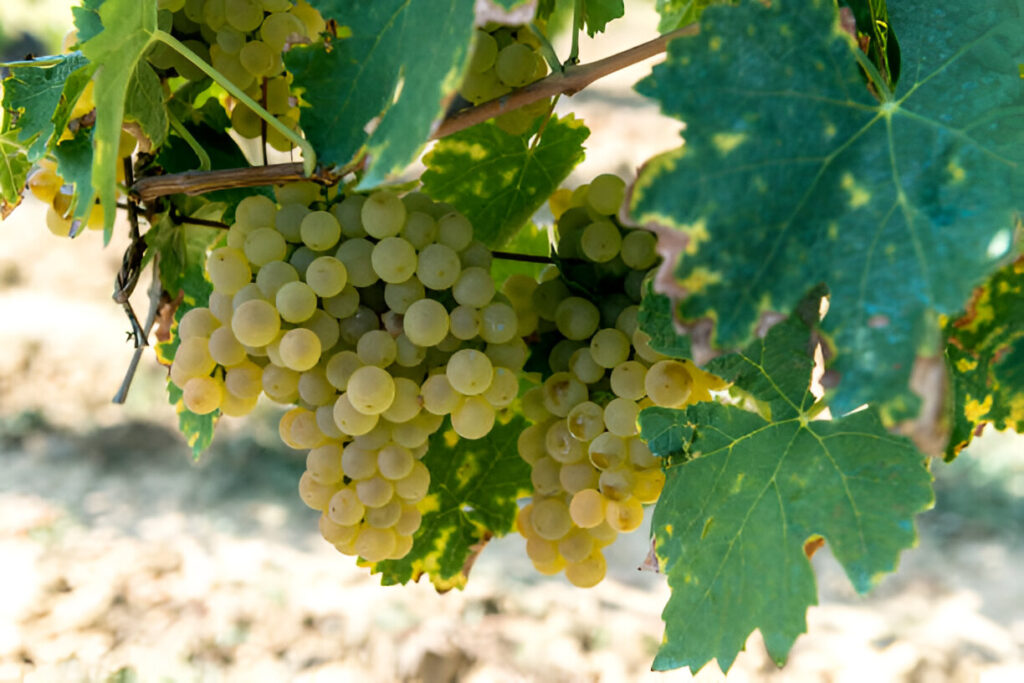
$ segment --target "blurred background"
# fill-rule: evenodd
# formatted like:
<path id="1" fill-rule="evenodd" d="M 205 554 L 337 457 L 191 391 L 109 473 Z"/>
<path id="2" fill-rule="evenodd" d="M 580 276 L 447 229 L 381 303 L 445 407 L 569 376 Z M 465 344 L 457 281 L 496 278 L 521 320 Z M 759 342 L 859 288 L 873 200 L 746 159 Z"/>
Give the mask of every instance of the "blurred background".
<path id="1" fill-rule="evenodd" d="M 165 399 L 164 372 L 147 352 L 124 407 L 110 404 L 131 359 L 127 319 L 110 297 L 126 240 L 123 228 L 107 248 L 93 231 L 71 241 L 54 237 L 44 228 L 44 206 L 29 197 L 0 230 L 0 681 L 318 681 L 691 680 L 688 673 L 652 674 L 648 668 L 662 636 L 660 612 L 669 593 L 662 576 L 637 570 L 646 553 L 646 529 L 624 536 L 609 555 L 609 576 L 597 589 L 581 590 L 533 571 L 518 536 L 492 541 L 475 565 L 467 590 L 438 596 L 428 585 L 384 587 L 320 539 L 313 514 L 295 494 L 303 457 L 281 445 L 275 432 L 279 408 L 266 404 L 241 424 L 223 420 L 212 448 L 197 464 L 176 429 L 176 417 Z M 729 674 L 729 681 L 1022 681 L 1024 673 L 1024 439 L 990 431 L 952 465 L 935 464 L 937 507 L 919 518 L 920 547 L 903 554 L 900 570 L 867 596 L 857 596 L 826 548 L 814 557 L 822 603 L 808 612 L 809 633 L 799 639 L 784 670 L 775 669 L 755 632 Z M 580 114 L 592 129 L 586 160 L 569 181 L 571 187 L 609 170 L 631 178 L 643 159 L 678 144 L 680 127 L 630 89 L 651 68 L 649 63 L 615 74 L 559 105 Z M 0 4 L 0 51 L 4 60 L 56 51 L 71 22 L 70 0 L 6 0 Z M 587 62 L 654 36 L 657 20 L 649 2 L 632 2 L 627 16 L 596 41 L 584 41 L 582 56 Z M 706 682 L 724 678 L 712 663 L 695 678 Z"/>

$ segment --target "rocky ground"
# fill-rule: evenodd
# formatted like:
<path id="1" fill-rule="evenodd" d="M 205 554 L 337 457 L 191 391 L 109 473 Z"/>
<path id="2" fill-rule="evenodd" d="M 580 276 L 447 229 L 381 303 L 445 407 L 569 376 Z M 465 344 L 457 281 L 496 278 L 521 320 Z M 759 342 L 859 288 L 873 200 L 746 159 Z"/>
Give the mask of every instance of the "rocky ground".
<path id="1" fill-rule="evenodd" d="M 125 408 L 109 404 L 132 354 L 124 339 L 126 319 L 109 298 L 123 240 L 103 249 L 95 233 L 68 244 L 46 233 L 40 205 L 29 202 L 0 226 L 0 572 L 0 681 L 344 681 L 689 680 L 689 674 L 648 672 L 662 632 L 659 614 L 669 592 L 661 576 L 636 570 L 645 553 L 645 533 L 637 532 L 615 547 L 608 581 L 587 592 L 533 573 L 518 538 L 498 539 L 481 555 L 467 590 L 439 596 L 427 585 L 385 588 L 318 539 L 315 515 L 303 507 L 294 491 L 302 462 L 276 442 L 271 406 L 241 425 L 222 424 L 212 453 L 194 465 L 164 401 L 161 372 L 147 355 Z M 920 547 L 904 555 L 901 569 L 868 597 L 857 596 L 826 549 L 816 555 L 821 605 L 808 613 L 809 634 L 798 640 L 786 668 L 777 671 L 755 633 L 729 673 L 729 681 L 1024 681 L 1024 504 L 1024 447 L 1019 440 L 998 436 L 939 478 L 938 510 L 922 516 Z M 638 67 L 559 105 L 583 111 L 594 132 L 577 183 L 607 169 L 629 174 L 644 158 L 675 143 L 681 130 L 627 90 L 646 67 Z M 696 679 L 721 680 L 722 674 L 711 664 Z M 634 25 L 627 30 L 638 35 L 651 27 Z"/>

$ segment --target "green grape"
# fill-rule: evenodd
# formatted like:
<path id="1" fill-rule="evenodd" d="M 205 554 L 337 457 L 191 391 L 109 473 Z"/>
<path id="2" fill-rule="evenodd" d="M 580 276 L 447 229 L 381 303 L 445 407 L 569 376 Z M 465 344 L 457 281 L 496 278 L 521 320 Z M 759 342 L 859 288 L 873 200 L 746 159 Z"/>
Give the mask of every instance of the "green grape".
<path id="1" fill-rule="evenodd" d="M 415 460 L 410 450 L 400 446 L 392 444 L 384 447 L 379 451 L 377 459 L 378 468 L 382 476 L 393 481 L 404 479 L 412 472 Z"/>
<path id="2" fill-rule="evenodd" d="M 391 501 L 394 496 L 394 484 L 378 474 L 361 480 L 356 483 L 356 489 L 359 500 L 367 507 L 371 508 L 376 507 L 381 507 Z"/>
<path id="3" fill-rule="evenodd" d="M 248 33 L 257 29 L 263 21 L 263 8 L 258 0 L 224 0 L 224 12 L 227 23 L 241 32 Z"/>
<path id="4" fill-rule="evenodd" d="M 569 510 L 572 522 L 581 528 L 590 529 L 599 525 L 604 521 L 606 501 L 599 491 L 592 489 L 582 489 L 574 494 L 571 500 Z"/>
<path id="5" fill-rule="evenodd" d="M 453 411 L 459 403 L 460 395 L 451 385 L 445 373 L 432 375 L 425 380 L 420 389 L 424 410 L 436 415 L 446 415 Z"/>
<path id="6" fill-rule="evenodd" d="M 403 323 L 404 333 L 412 343 L 425 348 L 434 346 L 442 341 L 448 333 L 449 327 L 449 317 L 446 309 L 441 303 L 431 299 L 422 299 L 410 305 L 404 316 Z"/>
<path id="7" fill-rule="evenodd" d="M 485 350 L 493 365 L 500 366 L 516 370 L 523 368 L 530 352 L 528 347 L 522 339 L 515 338 L 508 342 L 499 344 L 488 344 Z"/>
<path id="8" fill-rule="evenodd" d="M 454 337 L 460 340 L 470 340 L 477 336 L 480 330 L 480 313 L 474 307 L 461 305 L 451 311 L 450 315 L 451 333 Z"/>
<path id="9" fill-rule="evenodd" d="M 569 533 L 558 542 L 558 551 L 566 560 L 571 565 L 575 563 L 580 563 L 587 559 L 595 549 L 595 545 L 593 537 L 586 532 L 580 529 L 575 529 Z"/>
<path id="10" fill-rule="evenodd" d="M 509 92 L 510 88 L 501 81 L 495 71 L 489 70 L 482 72 L 473 72 L 467 73 L 460 88 L 459 92 L 465 99 L 474 104 L 479 104 L 502 96 Z"/>
<path id="11" fill-rule="evenodd" d="M 295 106 L 292 100 L 289 83 L 285 76 L 267 79 L 267 85 L 266 108 L 268 112 L 276 116 L 285 114 Z M 310 183 L 316 195 L 308 199 L 294 200 L 285 201 L 279 197 L 278 201 L 282 203 L 300 203 L 304 205 L 319 200 L 320 191 L 319 186 Z M 292 183 L 297 186 L 300 183 Z"/>
<path id="12" fill-rule="evenodd" d="M 204 376 L 190 378 L 182 388 L 182 398 L 185 408 L 198 415 L 208 414 L 218 409 L 223 399 L 223 383 L 212 377 Z"/>
<path id="13" fill-rule="evenodd" d="M 693 381 L 684 364 L 675 360 L 664 360 L 656 363 L 648 370 L 644 382 L 645 392 L 656 405 L 673 408 L 685 403 L 691 393 Z"/>
<path id="14" fill-rule="evenodd" d="M 580 247 L 585 257 L 594 262 L 603 263 L 610 261 L 619 254 L 622 244 L 622 237 L 617 226 L 609 220 L 600 220 L 592 223 L 585 228 L 580 238 Z"/>
<path id="15" fill-rule="evenodd" d="M 452 293 L 455 299 L 460 305 L 471 306 L 477 308 L 482 308 L 490 303 L 495 293 L 495 286 L 489 271 L 479 267 L 471 267 L 462 271 L 452 287 Z M 435 245 L 442 249 L 447 248 L 440 245 Z"/>
<path id="16" fill-rule="evenodd" d="M 643 521 L 643 511 L 642 504 L 634 498 L 628 498 L 621 501 L 609 500 L 606 507 L 606 518 L 610 527 L 616 531 L 623 533 L 627 533 L 639 528 Z"/>
<path id="17" fill-rule="evenodd" d="M 310 264 L 322 254 L 309 249 L 306 245 L 299 245 L 294 250 L 288 260 L 288 263 L 294 267 L 299 274 L 300 278 L 305 279 L 306 273 Z"/>
<path id="18" fill-rule="evenodd" d="M 292 7 L 292 0 L 259 0 L 260 3 L 264 11 L 270 13 L 281 13 L 288 12 Z"/>
<path id="19" fill-rule="evenodd" d="M 583 340 L 589 338 L 597 329 L 600 322 L 600 313 L 597 307 L 591 302 L 581 297 L 572 296 L 561 301 L 555 311 L 555 320 L 559 331 L 567 340 Z"/>
<path id="20" fill-rule="evenodd" d="M 366 197 L 359 195 L 350 195 L 331 207 L 330 211 L 340 223 L 342 232 L 345 237 L 352 238 L 364 237 L 367 233 L 363 227 L 361 213 Z"/>
<path id="21" fill-rule="evenodd" d="M 566 420 L 556 420 L 550 426 L 545 435 L 545 446 L 547 454 L 556 461 L 563 464 L 567 464 L 579 461 L 584 457 L 585 453 L 583 446 L 570 432 Z"/>
<path id="22" fill-rule="evenodd" d="M 476 73 L 482 73 L 491 69 L 494 65 L 498 51 L 498 46 L 496 41 L 490 34 L 485 31 L 477 29 L 475 32 L 472 52 L 470 61 L 469 70 Z"/>
<path id="23" fill-rule="evenodd" d="M 495 302 L 484 307 L 480 312 L 480 328 L 479 335 L 486 342 L 496 344 L 506 343 L 515 338 L 518 328 L 519 319 L 514 309 L 506 303 Z"/>
<path id="24" fill-rule="evenodd" d="M 217 31 L 216 40 L 216 45 L 225 53 L 233 55 L 237 55 L 245 43 L 245 35 L 230 26 L 223 26 Z"/>
<path id="25" fill-rule="evenodd" d="M 388 190 L 380 190 L 369 195 L 362 207 L 361 212 L 362 224 L 367 233 L 372 236 L 381 239 L 399 234 L 406 220 L 407 212 L 405 206 L 397 194 Z"/>
<path id="26" fill-rule="evenodd" d="M 247 357 L 245 349 L 237 340 L 229 327 L 224 326 L 215 330 L 209 337 L 209 354 L 219 364 L 227 368 L 237 365 L 245 361 Z"/>
<path id="27" fill-rule="evenodd" d="M 512 306 L 517 309 L 530 308 L 533 304 L 532 298 L 533 292 L 538 286 L 537 281 L 533 278 L 524 274 L 519 273 L 515 273 L 508 276 L 501 286 L 501 292 L 507 296 Z"/>
<path id="28" fill-rule="evenodd" d="M 606 216 L 611 216 L 617 213 L 624 199 L 625 193 L 625 182 L 617 176 L 612 174 L 601 174 L 593 179 L 589 185 L 586 197 L 586 202 L 596 213 Z"/>
<path id="29" fill-rule="evenodd" d="M 318 11 L 305 0 L 296 0 L 289 12 L 297 17 L 302 21 L 306 28 L 306 35 L 312 37 L 317 37 L 326 29 L 326 23 Z"/>
<path id="30" fill-rule="evenodd" d="M 354 371 L 350 377 L 346 389 L 347 395 L 354 408 L 367 415 L 377 415 L 388 409 L 395 397 L 395 383 L 390 374 L 384 369 L 374 366 L 364 366 Z"/>
<path id="31" fill-rule="evenodd" d="M 309 319 L 317 308 L 317 295 L 308 284 L 296 281 L 286 283 L 279 288 L 275 297 L 276 307 L 282 319 L 292 323 L 299 323 Z"/>
<path id="32" fill-rule="evenodd" d="M 586 401 L 576 405 L 570 411 L 566 419 L 568 433 L 579 441 L 586 442 L 591 441 L 605 430 L 604 418 L 604 412 L 599 405 L 591 401 Z"/>
<path id="33" fill-rule="evenodd" d="M 448 353 L 453 353 L 463 347 L 462 340 L 449 333 L 443 340 L 436 345 L 436 349 L 441 352 Z"/>
<path id="34" fill-rule="evenodd" d="M 545 421 L 553 417 L 544 405 L 544 392 L 542 387 L 534 387 L 523 394 L 522 399 L 522 410 L 523 416 L 532 421 L 538 423 Z"/>
<path id="35" fill-rule="evenodd" d="M 593 439 L 588 446 L 588 453 L 591 463 L 600 470 L 607 470 L 619 467 L 627 460 L 628 454 L 625 440 L 609 432 L 603 432 Z"/>
<path id="36" fill-rule="evenodd" d="M 458 252 L 469 246 L 473 239 L 473 226 L 466 217 L 457 211 L 452 211 L 442 216 L 438 221 L 438 238 L 439 242 Z"/>
<path id="37" fill-rule="evenodd" d="M 277 209 L 272 199 L 262 195 L 251 195 L 246 197 L 237 205 L 235 213 L 235 226 L 241 224 L 250 228 L 274 227 Z"/>
<path id="38" fill-rule="evenodd" d="M 300 235 L 303 242 L 311 249 L 318 251 L 325 251 L 333 247 L 338 241 L 341 235 L 340 224 L 332 214 L 326 211 L 312 211 L 303 217 L 300 226 Z"/>
<path id="39" fill-rule="evenodd" d="M 328 505 L 335 491 L 335 486 L 320 484 L 313 479 L 309 472 L 304 472 L 299 481 L 298 490 L 300 498 L 306 505 L 312 509 L 323 512 Z"/>
<path id="40" fill-rule="evenodd" d="M 212 66 L 238 87 L 244 90 L 250 87 L 254 82 L 254 77 L 242 66 L 237 53 L 233 54 L 223 51 L 218 44 L 214 44 L 209 47 L 209 55 Z M 181 75 L 189 80 L 199 80 L 206 75 L 199 71 L 197 78 L 192 72 L 192 65 L 186 61 L 180 66 L 176 65 L 176 69 Z M 192 47 L 188 44 L 195 41 L 185 41 L 186 45 Z"/>
<path id="41" fill-rule="evenodd" d="M 320 339 L 310 330 L 301 327 L 286 331 L 281 339 L 279 351 L 283 362 L 289 368 L 300 372 L 308 370 L 319 362 L 321 351 Z"/>
<path id="42" fill-rule="evenodd" d="M 377 414 L 369 415 L 355 409 L 349 400 L 347 393 L 340 395 L 336 401 L 333 410 L 334 421 L 342 432 L 351 436 L 359 436 L 368 432 L 377 424 L 378 418 Z"/>
<path id="43" fill-rule="evenodd" d="M 360 298 L 358 292 L 354 286 L 349 281 L 339 294 L 323 299 L 322 303 L 323 309 L 332 316 L 338 319 L 346 319 L 355 314 L 359 307 Z"/>
<path id="44" fill-rule="evenodd" d="M 247 346 L 254 347 L 265 346 L 275 339 L 280 329 L 280 318 L 277 310 L 269 302 L 259 299 L 255 299 L 246 302 L 237 307 L 231 319 L 231 328 L 238 340 Z"/>
<path id="45" fill-rule="evenodd" d="M 358 343 L 359 338 L 368 332 L 380 328 L 380 320 L 374 311 L 364 306 L 359 306 L 353 315 L 340 321 L 339 328 L 342 340 L 347 344 L 353 346 Z"/>
<path id="46" fill-rule="evenodd" d="M 344 447 L 341 460 L 341 466 L 345 476 L 356 481 L 367 479 L 377 474 L 377 466 L 378 458 L 376 450 L 352 443 Z"/>
<path id="47" fill-rule="evenodd" d="M 451 413 L 451 421 L 452 427 L 459 436 L 466 439 L 479 439 L 490 433 L 495 421 L 495 412 L 490 403 L 480 396 L 465 396 Z"/>
<path id="48" fill-rule="evenodd" d="M 241 398 L 256 398 L 262 391 L 262 378 L 263 370 L 259 365 L 247 360 L 227 369 L 224 378 L 225 389 L 232 394 Z"/>
<path id="49" fill-rule="evenodd" d="M 347 486 L 337 491 L 330 499 L 327 508 L 327 515 L 332 522 L 344 526 L 353 526 L 362 521 L 365 511 L 365 507 L 360 501 L 353 486 Z"/>
<path id="50" fill-rule="evenodd" d="M 325 511 L 319 519 L 318 525 L 321 535 L 327 542 L 337 546 L 348 542 L 354 539 L 358 530 L 358 526 L 352 525 L 340 525 L 330 519 Z"/>
<path id="51" fill-rule="evenodd" d="M 298 382 L 298 388 L 299 398 L 306 404 L 318 408 L 328 403 L 332 403 L 336 397 L 336 391 L 326 378 L 324 366 L 318 365 L 301 373 Z"/>
<path id="52" fill-rule="evenodd" d="M 638 357 L 648 363 L 652 364 L 665 359 L 666 357 L 653 349 L 650 345 L 650 336 L 640 328 L 635 330 L 632 339 L 632 343 Z"/>
<path id="53" fill-rule="evenodd" d="M 535 52 L 529 47 L 521 43 L 514 43 L 501 49 L 495 60 L 495 72 L 503 84 L 514 88 L 524 86 L 532 81 L 537 70 Z"/>
<path id="54" fill-rule="evenodd" d="M 620 437 L 627 437 L 636 435 L 638 431 L 637 422 L 639 414 L 639 406 L 633 401 L 622 398 L 615 398 L 608 403 L 604 409 L 603 420 L 609 432 Z"/>
<path id="55" fill-rule="evenodd" d="M 636 401 L 644 397 L 646 393 L 645 380 L 648 369 L 636 361 L 627 361 L 620 364 L 613 369 L 610 378 L 610 385 L 613 393 L 619 397 Z"/>
<path id="56" fill-rule="evenodd" d="M 281 52 L 293 37 L 300 39 L 306 36 L 306 29 L 302 22 L 295 15 L 285 12 L 280 12 L 269 15 L 265 18 L 260 28 L 260 38 L 277 52 Z"/>
<path id="57" fill-rule="evenodd" d="M 659 469 L 648 469 L 635 472 L 635 479 L 631 494 L 642 504 L 651 504 L 657 501 L 664 486 L 665 480 L 665 475 L 663 471 Z"/>
<path id="58" fill-rule="evenodd" d="M 495 367 L 494 376 L 490 386 L 482 395 L 494 408 L 503 408 L 508 406 L 517 398 L 519 387 L 518 378 L 515 372 L 505 367 Z"/>
<path id="59" fill-rule="evenodd" d="M 283 261 L 272 261 L 263 265 L 256 274 L 255 282 L 263 296 L 269 299 L 274 299 L 282 286 L 288 283 L 299 281 L 299 275 L 294 266 Z"/>
<path id="60" fill-rule="evenodd" d="M 412 420 L 419 414 L 421 407 L 419 395 L 420 387 L 415 381 L 404 377 L 395 377 L 395 397 L 391 405 L 382 415 L 387 420 L 394 423 L 403 423 Z"/>
<path id="61" fill-rule="evenodd" d="M 397 346 L 395 340 L 386 330 L 373 330 L 362 336 L 357 343 L 356 352 L 361 363 L 365 365 L 372 365 L 385 368 L 394 362 L 397 352 Z"/>
<path id="62" fill-rule="evenodd" d="M 627 233 L 622 242 L 621 251 L 622 260 L 630 268 L 641 271 L 646 270 L 653 266 L 658 261 L 657 240 L 653 233 L 643 230 L 634 230 Z"/>
<path id="63" fill-rule="evenodd" d="M 263 368 L 261 382 L 264 393 L 273 400 L 280 403 L 289 403 L 298 397 L 298 383 L 300 375 L 297 371 L 270 363 Z"/>
<path id="64" fill-rule="evenodd" d="M 277 74 L 278 56 L 273 48 L 260 40 L 251 40 L 241 47 L 238 54 L 240 62 L 245 69 L 257 79 L 260 79 Z"/>
<path id="65" fill-rule="evenodd" d="M 254 111 L 244 104 L 238 103 L 232 109 L 230 118 L 232 127 L 242 138 L 255 138 L 261 136 L 263 121 Z"/>
<path id="66" fill-rule="evenodd" d="M 595 551 L 591 556 L 580 562 L 570 562 L 566 564 L 565 571 L 566 578 L 576 587 L 587 588 L 597 585 L 606 575 L 607 567 L 605 558 L 599 551 Z"/>
<path id="67" fill-rule="evenodd" d="M 305 278 L 307 284 L 318 297 L 330 298 L 340 293 L 346 285 L 348 277 L 347 270 L 342 262 L 332 256 L 320 256 L 313 260 L 306 269 Z"/>
<path id="68" fill-rule="evenodd" d="M 546 457 L 546 431 L 549 425 L 546 423 L 539 423 L 530 426 L 523 430 L 520 434 L 517 441 L 517 450 L 521 458 L 528 463 L 532 465 L 542 457 Z"/>
<path id="69" fill-rule="evenodd" d="M 310 450 L 306 458 L 306 469 L 315 481 L 324 484 L 333 484 L 341 480 L 343 476 L 341 465 L 342 448 L 336 444 L 327 444 Z"/>
<path id="70" fill-rule="evenodd" d="M 287 253 L 287 246 L 284 238 L 280 232 L 271 228 L 258 228 L 249 233 L 245 240 L 244 249 L 245 256 L 253 265 L 260 266 L 275 260 L 284 260 Z"/>
<path id="71" fill-rule="evenodd" d="M 209 375 L 217 364 L 209 352 L 207 337 L 190 337 L 181 341 L 175 355 L 174 361 L 171 368 L 171 377 L 175 384 L 181 387 L 189 378 Z"/>
<path id="72" fill-rule="evenodd" d="M 203 13 L 205 0 L 186 0 L 183 9 L 185 16 L 192 21 L 196 23 L 202 23 L 204 19 Z"/>
<path id="73" fill-rule="evenodd" d="M 221 324 L 207 307 L 197 307 L 189 310 L 182 316 L 179 322 L 177 331 L 179 339 L 188 339 L 192 337 L 209 337 Z"/>
<path id="74" fill-rule="evenodd" d="M 653 455 L 645 442 L 640 437 L 634 437 L 627 440 L 627 445 L 630 461 L 636 468 L 651 468 L 660 466 L 661 462 L 659 458 Z"/>
<path id="75" fill-rule="evenodd" d="M 590 342 L 590 352 L 594 361 L 603 368 L 611 369 L 628 360 L 631 349 L 630 339 L 622 332 L 613 328 L 605 328 L 595 333 Z"/>
<path id="76" fill-rule="evenodd" d="M 215 290 L 226 294 L 232 295 L 249 283 L 252 275 L 246 256 L 242 251 L 228 247 L 222 247 L 214 251 L 207 257 L 206 270 Z"/>
<path id="77" fill-rule="evenodd" d="M 385 286 L 384 297 L 389 309 L 399 314 L 404 314 L 412 303 L 424 298 L 425 292 L 423 285 L 417 278 L 411 277 L 405 281 L 398 283 L 389 283 Z"/>
<path id="78" fill-rule="evenodd" d="M 446 369 L 446 376 L 453 389 L 464 395 L 474 395 L 481 394 L 487 390 L 493 381 L 494 373 L 493 365 L 487 355 L 480 351 L 472 349 L 463 349 L 454 353 L 449 360 Z"/>
<path id="79" fill-rule="evenodd" d="M 436 222 L 433 217 L 426 213 L 419 211 L 410 211 L 400 235 L 419 251 L 436 241 L 438 231 Z"/>
<path id="80" fill-rule="evenodd" d="M 327 438 L 336 441 L 342 441 L 347 437 L 337 426 L 334 421 L 333 414 L 333 399 L 327 403 L 318 406 L 315 412 L 315 421 L 318 428 Z"/>
<path id="81" fill-rule="evenodd" d="M 534 564 L 548 564 L 556 562 L 560 560 L 557 544 L 539 537 L 534 536 L 527 539 L 526 548 L 527 555 Z"/>
<path id="82" fill-rule="evenodd" d="M 266 300 L 256 283 L 249 283 L 237 292 L 232 298 L 232 306 L 236 309 L 243 303 L 253 300 Z"/>
<path id="83" fill-rule="evenodd" d="M 276 212 L 275 225 L 276 229 L 281 233 L 288 242 L 298 243 L 302 242 L 301 229 L 301 225 L 306 216 L 310 214 L 311 210 L 303 204 L 293 203 L 284 205 Z"/>
<path id="84" fill-rule="evenodd" d="M 366 516 L 366 523 L 371 527 L 382 529 L 390 529 L 400 519 L 403 505 L 394 498 L 383 506 L 367 509 Z"/>
<path id="85" fill-rule="evenodd" d="M 586 347 L 575 349 L 569 361 L 568 370 L 578 379 L 585 384 L 594 384 L 601 380 L 604 375 L 604 369 L 594 361 L 590 349 Z"/>
<path id="86" fill-rule="evenodd" d="M 560 417 L 566 417 L 574 406 L 587 400 L 588 396 L 587 387 L 567 372 L 556 372 L 546 379 L 542 386 L 544 403 L 545 408 L 553 415 Z"/>
<path id="87" fill-rule="evenodd" d="M 389 558 L 394 553 L 397 542 L 396 534 L 390 529 L 384 529 L 367 526 L 361 528 L 354 544 L 354 549 L 357 555 L 370 562 L 379 562 Z"/>
<path id="88" fill-rule="evenodd" d="M 461 262 L 455 250 L 443 244 L 430 244 L 420 252 L 415 276 L 427 287 L 436 290 L 441 290 L 449 288 L 456 284 L 461 272 Z"/>
<path id="89" fill-rule="evenodd" d="M 426 357 L 426 350 L 410 341 L 404 333 L 395 338 L 396 346 L 396 357 L 395 361 L 399 367 L 413 369 L 420 365 Z"/>
<path id="90" fill-rule="evenodd" d="M 416 272 L 418 262 L 416 252 L 412 245 L 404 239 L 397 237 L 386 237 L 376 244 L 371 254 L 371 262 L 373 267 L 380 279 L 388 283 L 398 283 L 406 281 Z"/>
<path id="91" fill-rule="evenodd" d="M 374 428 L 365 434 L 357 437 L 352 442 L 359 447 L 373 452 L 374 469 L 376 466 L 376 454 L 379 449 L 391 442 L 392 438 L 393 426 L 385 420 L 378 420 Z"/>
<path id="92" fill-rule="evenodd" d="M 223 394 L 220 406 L 220 410 L 222 414 L 230 417 L 240 417 L 250 414 L 255 407 L 258 401 L 256 397 L 245 398 L 236 396 L 225 390 Z"/>
<path id="93" fill-rule="evenodd" d="M 594 488 L 598 485 L 599 479 L 598 473 L 589 461 L 585 460 L 577 462 L 565 464 L 559 469 L 559 484 L 569 495 L 588 488 Z"/>
<path id="94" fill-rule="evenodd" d="M 378 275 L 374 269 L 370 258 L 374 248 L 373 243 L 361 238 L 356 238 L 343 241 L 334 256 L 345 265 L 348 275 L 349 282 L 356 287 L 367 287 L 378 281 Z"/>
<path id="95" fill-rule="evenodd" d="M 394 525 L 395 532 L 401 535 L 413 534 L 420 526 L 422 519 L 422 515 L 415 505 L 403 504 L 400 518 Z"/>
<path id="96" fill-rule="evenodd" d="M 478 240 L 474 240 L 459 254 L 463 269 L 477 267 L 489 272 L 493 262 L 493 254 L 490 249 L 482 242 Z"/>
<path id="97" fill-rule="evenodd" d="M 554 321 L 558 307 L 570 294 L 568 288 L 561 279 L 553 279 L 539 283 L 532 293 L 532 305 L 538 316 L 546 320 Z"/>
<path id="98" fill-rule="evenodd" d="M 535 501 L 530 516 L 530 522 L 537 536 L 550 541 L 556 541 L 562 538 L 571 530 L 572 522 L 567 505 L 560 498 L 546 498 L 539 501 Z"/>
<path id="99" fill-rule="evenodd" d="M 622 332 L 629 338 L 632 339 L 638 327 L 638 320 L 639 306 L 631 305 L 623 309 L 617 317 L 615 323 L 615 328 Z"/>

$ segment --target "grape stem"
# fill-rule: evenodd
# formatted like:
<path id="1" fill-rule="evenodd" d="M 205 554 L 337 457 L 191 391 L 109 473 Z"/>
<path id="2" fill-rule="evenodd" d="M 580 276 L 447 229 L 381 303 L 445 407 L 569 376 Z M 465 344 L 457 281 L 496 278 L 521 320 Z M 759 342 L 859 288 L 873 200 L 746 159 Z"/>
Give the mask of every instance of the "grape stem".
<path id="1" fill-rule="evenodd" d="M 534 255 L 500 251 L 492 251 L 492 256 L 496 259 L 507 260 L 531 263 L 548 264 L 553 264 L 554 260 L 548 256 Z"/>
<path id="2" fill-rule="evenodd" d="M 571 48 L 569 56 L 566 62 L 566 66 L 573 66 L 579 64 L 579 34 L 583 26 L 583 0 L 575 0 L 573 12 L 573 28 Z"/>
<path id="3" fill-rule="evenodd" d="M 446 117 L 431 137 L 435 139 L 443 138 L 499 115 L 560 94 L 572 95 L 584 89 L 596 80 L 664 52 L 669 42 L 678 37 L 697 35 L 700 26 L 694 23 L 600 60 L 587 64 L 567 67 L 510 94 L 460 111 Z M 344 167 L 332 169 L 320 167 L 309 177 L 303 173 L 303 163 L 290 163 L 203 172 L 195 171 L 139 179 L 132 187 L 132 194 L 142 201 L 149 201 L 162 196 L 180 193 L 198 195 L 218 190 L 279 184 L 308 179 L 328 185 L 334 184 L 345 175 L 359 167 L 363 160 L 358 159 Z M 270 124 L 284 126 L 275 119 Z M 296 135 L 288 129 L 289 139 Z M 303 147 L 304 158 L 310 159 Z"/>

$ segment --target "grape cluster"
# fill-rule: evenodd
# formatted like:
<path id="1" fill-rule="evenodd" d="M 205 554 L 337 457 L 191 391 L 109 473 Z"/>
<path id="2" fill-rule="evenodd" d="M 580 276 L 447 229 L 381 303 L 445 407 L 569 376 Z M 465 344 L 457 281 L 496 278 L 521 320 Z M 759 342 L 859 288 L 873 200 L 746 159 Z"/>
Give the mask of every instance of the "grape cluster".
<path id="1" fill-rule="evenodd" d="M 251 410 L 261 392 L 277 402 L 298 404 L 283 416 L 278 429 L 287 446 L 310 451 L 298 491 L 305 504 L 321 512 L 321 534 L 342 552 L 373 561 L 405 556 L 421 518 L 416 505 L 426 495 L 431 477 L 420 461 L 447 414 L 457 435 L 471 439 L 484 437 L 495 424 L 496 414 L 518 397 L 518 377 L 527 356 L 519 315 L 503 294 L 496 292 L 490 272 L 491 252 L 474 238 L 471 223 L 458 212 L 417 192 L 401 197 L 387 190 L 325 200 L 316 185 L 296 184 L 278 189 L 277 202 L 258 194 L 240 202 L 225 244 L 208 255 L 206 268 L 213 287 L 208 308 L 195 308 L 182 315 L 176 332 L 180 342 L 169 376 L 182 390 L 184 406 L 194 412 L 239 415 Z"/>
<path id="2" fill-rule="evenodd" d="M 563 259 L 580 259 L 579 267 L 613 289 L 626 292 L 626 297 L 607 296 L 600 305 L 571 288 L 562 277 L 554 277 L 533 286 L 523 280 L 517 289 L 528 292 L 542 328 L 553 326 L 562 338 L 553 348 L 548 360 L 552 375 L 522 397 L 524 415 L 533 422 L 518 437 L 518 453 L 532 466 L 533 501 L 520 510 L 516 527 L 527 540 L 527 553 L 538 570 L 549 575 L 563 570 L 572 584 L 583 587 L 595 586 L 605 575 L 606 565 L 602 550 L 621 533 L 633 531 L 643 522 L 643 505 L 656 502 L 665 480 L 661 464 L 638 435 L 638 412 L 648 406 L 680 407 L 710 397 L 708 390 L 719 385 L 689 362 L 667 358 L 650 347 L 648 336 L 638 328 L 639 282 L 657 259 L 653 237 L 644 230 L 624 230 L 614 217 L 623 199 L 624 183 L 613 175 L 602 175 L 570 194 L 557 196 L 553 207 L 558 215 L 558 252 Z"/>
<path id="3" fill-rule="evenodd" d="M 539 43 L 527 26 L 512 27 L 492 25 L 476 31 L 468 70 L 459 91 L 463 98 L 474 104 L 479 104 L 499 97 L 542 78 L 547 74 L 547 64 L 538 51 Z M 539 101 L 496 117 L 495 121 L 503 130 L 516 135 L 526 132 L 536 117 L 547 111 L 548 101 Z"/>
<path id="4" fill-rule="evenodd" d="M 185 44 L 292 130 L 298 130 L 299 110 L 290 90 L 292 76 L 286 71 L 280 54 L 294 43 L 307 42 L 325 29 L 325 23 L 319 12 L 305 0 L 158 0 L 160 27 L 169 30 Z M 159 43 L 149 55 L 150 63 L 162 70 L 171 70 L 188 80 L 199 80 L 205 76 L 197 67 L 170 47 Z M 242 137 L 253 138 L 261 136 L 262 121 L 257 114 L 243 104 L 235 103 L 231 110 L 231 125 Z M 293 143 L 271 127 L 267 132 L 267 142 L 275 149 L 286 152 Z"/>

